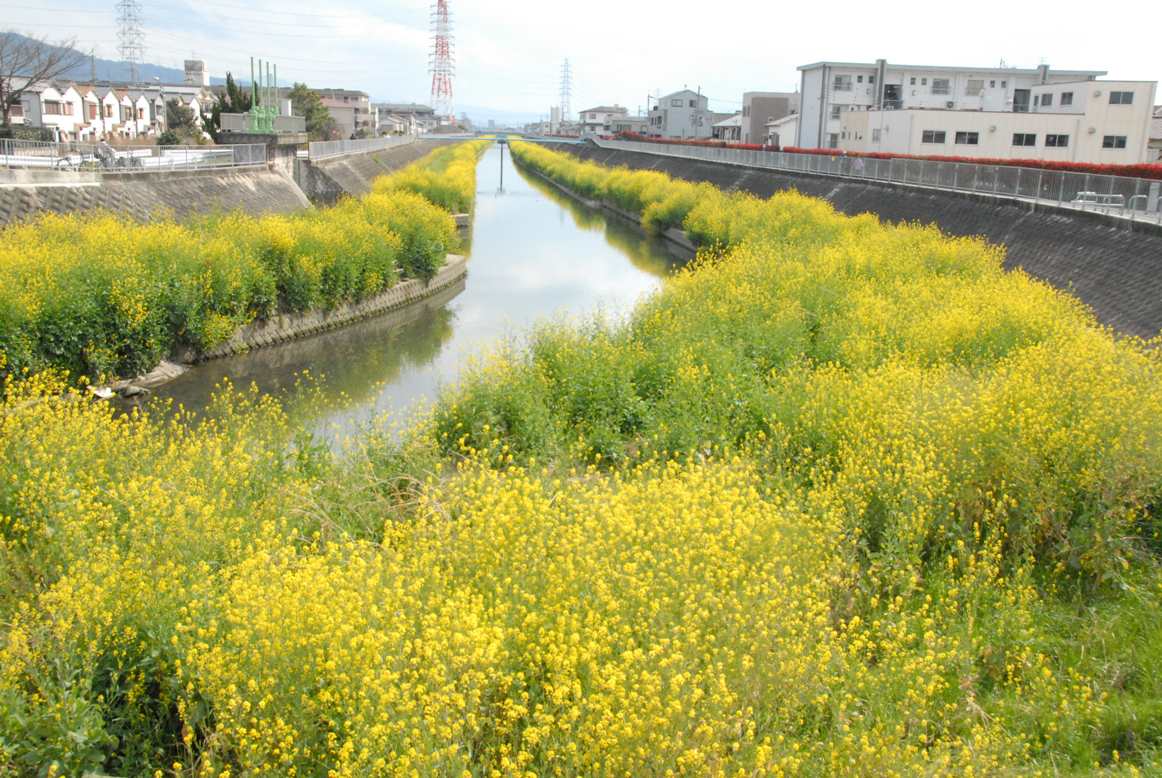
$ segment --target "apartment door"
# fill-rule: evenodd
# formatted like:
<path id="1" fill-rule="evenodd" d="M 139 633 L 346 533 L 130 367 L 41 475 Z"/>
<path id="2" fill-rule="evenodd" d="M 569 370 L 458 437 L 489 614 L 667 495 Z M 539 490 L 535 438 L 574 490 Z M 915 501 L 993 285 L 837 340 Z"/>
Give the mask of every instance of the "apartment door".
<path id="1" fill-rule="evenodd" d="M 1030 104 L 1030 89 L 1015 89 L 1014 94 L 1013 112 L 1029 112 Z"/>

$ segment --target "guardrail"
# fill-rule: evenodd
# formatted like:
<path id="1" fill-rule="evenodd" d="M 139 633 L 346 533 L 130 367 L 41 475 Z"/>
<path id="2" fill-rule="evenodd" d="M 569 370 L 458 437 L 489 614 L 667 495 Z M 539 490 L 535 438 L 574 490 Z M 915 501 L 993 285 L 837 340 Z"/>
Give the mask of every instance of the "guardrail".
<path id="1" fill-rule="evenodd" d="M 370 153 L 409 144 L 416 140 L 416 136 L 384 136 L 386 137 L 352 140 L 320 141 L 309 142 L 307 156 L 312 162 L 346 155 Z"/>
<path id="2" fill-rule="evenodd" d="M 1162 224 L 1162 181 L 1137 178 L 1009 166 L 896 158 L 882 159 L 859 157 L 660 144 L 646 142 L 594 140 L 599 147 L 790 172 L 832 176 L 995 195 L 1078 210 L 1103 213 L 1133 221 L 1144 221 Z"/>
<path id="3" fill-rule="evenodd" d="M 61 143 L 0 139 L 0 167 L 43 169 L 67 171 L 119 172 L 132 173 L 188 169 L 241 167 L 267 164 L 267 149 L 265 144 L 246 144 L 211 146 L 161 146 L 117 147 L 102 143 Z"/>

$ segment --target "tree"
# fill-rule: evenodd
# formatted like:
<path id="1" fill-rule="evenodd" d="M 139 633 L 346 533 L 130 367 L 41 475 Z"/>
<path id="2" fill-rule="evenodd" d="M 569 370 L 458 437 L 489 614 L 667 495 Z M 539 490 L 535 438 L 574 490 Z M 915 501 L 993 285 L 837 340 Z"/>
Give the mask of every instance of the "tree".
<path id="1" fill-rule="evenodd" d="M 327 140 L 332 138 L 337 131 L 337 124 L 323 104 L 319 94 L 302 83 L 295 83 L 288 95 L 291 101 L 294 114 L 305 117 L 305 123 L 309 138 L 313 140 Z"/>
<path id="2" fill-rule="evenodd" d="M 234 80 L 231 72 L 227 72 L 225 91 L 218 103 L 212 108 L 209 120 L 206 125 L 206 129 L 217 142 L 221 128 L 221 113 L 246 113 L 252 106 L 252 95 L 240 88 Z"/>
<path id="3" fill-rule="evenodd" d="M 200 138 L 201 132 L 196 123 L 193 110 L 175 98 L 166 102 L 166 131 L 160 136 L 158 141 L 159 145 L 176 145 L 185 140 L 196 140 Z"/>
<path id="4" fill-rule="evenodd" d="M 39 82 L 51 81 L 60 77 L 81 63 L 83 55 L 74 48 L 75 40 L 71 39 L 52 44 L 43 39 L 28 37 L 10 31 L 0 33 L 0 126 L 9 129 L 12 107 L 20 105 L 24 92 L 31 86 Z"/>

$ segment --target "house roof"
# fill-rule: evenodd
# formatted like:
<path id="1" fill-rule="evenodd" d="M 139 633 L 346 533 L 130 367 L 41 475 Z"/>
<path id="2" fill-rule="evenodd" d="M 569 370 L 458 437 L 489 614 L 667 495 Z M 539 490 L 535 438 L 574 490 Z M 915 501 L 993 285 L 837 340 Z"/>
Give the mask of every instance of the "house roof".
<path id="1" fill-rule="evenodd" d="M 765 126 L 768 128 L 778 127 L 798 120 L 800 114 L 793 113 L 786 116 L 766 122 Z"/>
<path id="2" fill-rule="evenodd" d="M 628 113 L 627 109 L 621 106 L 613 105 L 615 106 L 599 106 L 585 109 L 579 112 L 581 113 Z"/>
<path id="3" fill-rule="evenodd" d="M 714 124 L 713 127 L 742 127 L 742 114 L 738 113 Z"/>

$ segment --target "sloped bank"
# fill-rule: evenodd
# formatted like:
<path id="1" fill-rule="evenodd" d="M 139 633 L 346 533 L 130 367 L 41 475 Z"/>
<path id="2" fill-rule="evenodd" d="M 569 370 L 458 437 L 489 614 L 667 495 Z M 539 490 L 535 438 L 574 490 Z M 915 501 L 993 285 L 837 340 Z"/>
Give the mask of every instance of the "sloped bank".
<path id="1" fill-rule="evenodd" d="M 689 181 L 708 182 L 727 190 L 746 191 L 763 198 L 790 189 L 827 200 L 844 214 L 872 213 L 889 222 L 935 223 L 945 233 L 957 236 L 979 236 L 1006 248 L 1005 268 L 1022 270 L 1058 288 L 1073 293 L 1092 308 L 1100 321 L 1125 334 L 1154 338 L 1162 329 L 1162 231 L 1140 225 L 1135 229 L 1091 214 L 1029 209 L 1029 205 L 1002 198 L 973 197 L 960 193 L 807 175 L 799 175 L 696 160 L 601 148 L 594 145 L 544 144 L 584 160 L 607 166 L 622 166 L 637 170 L 654 170 Z"/>

